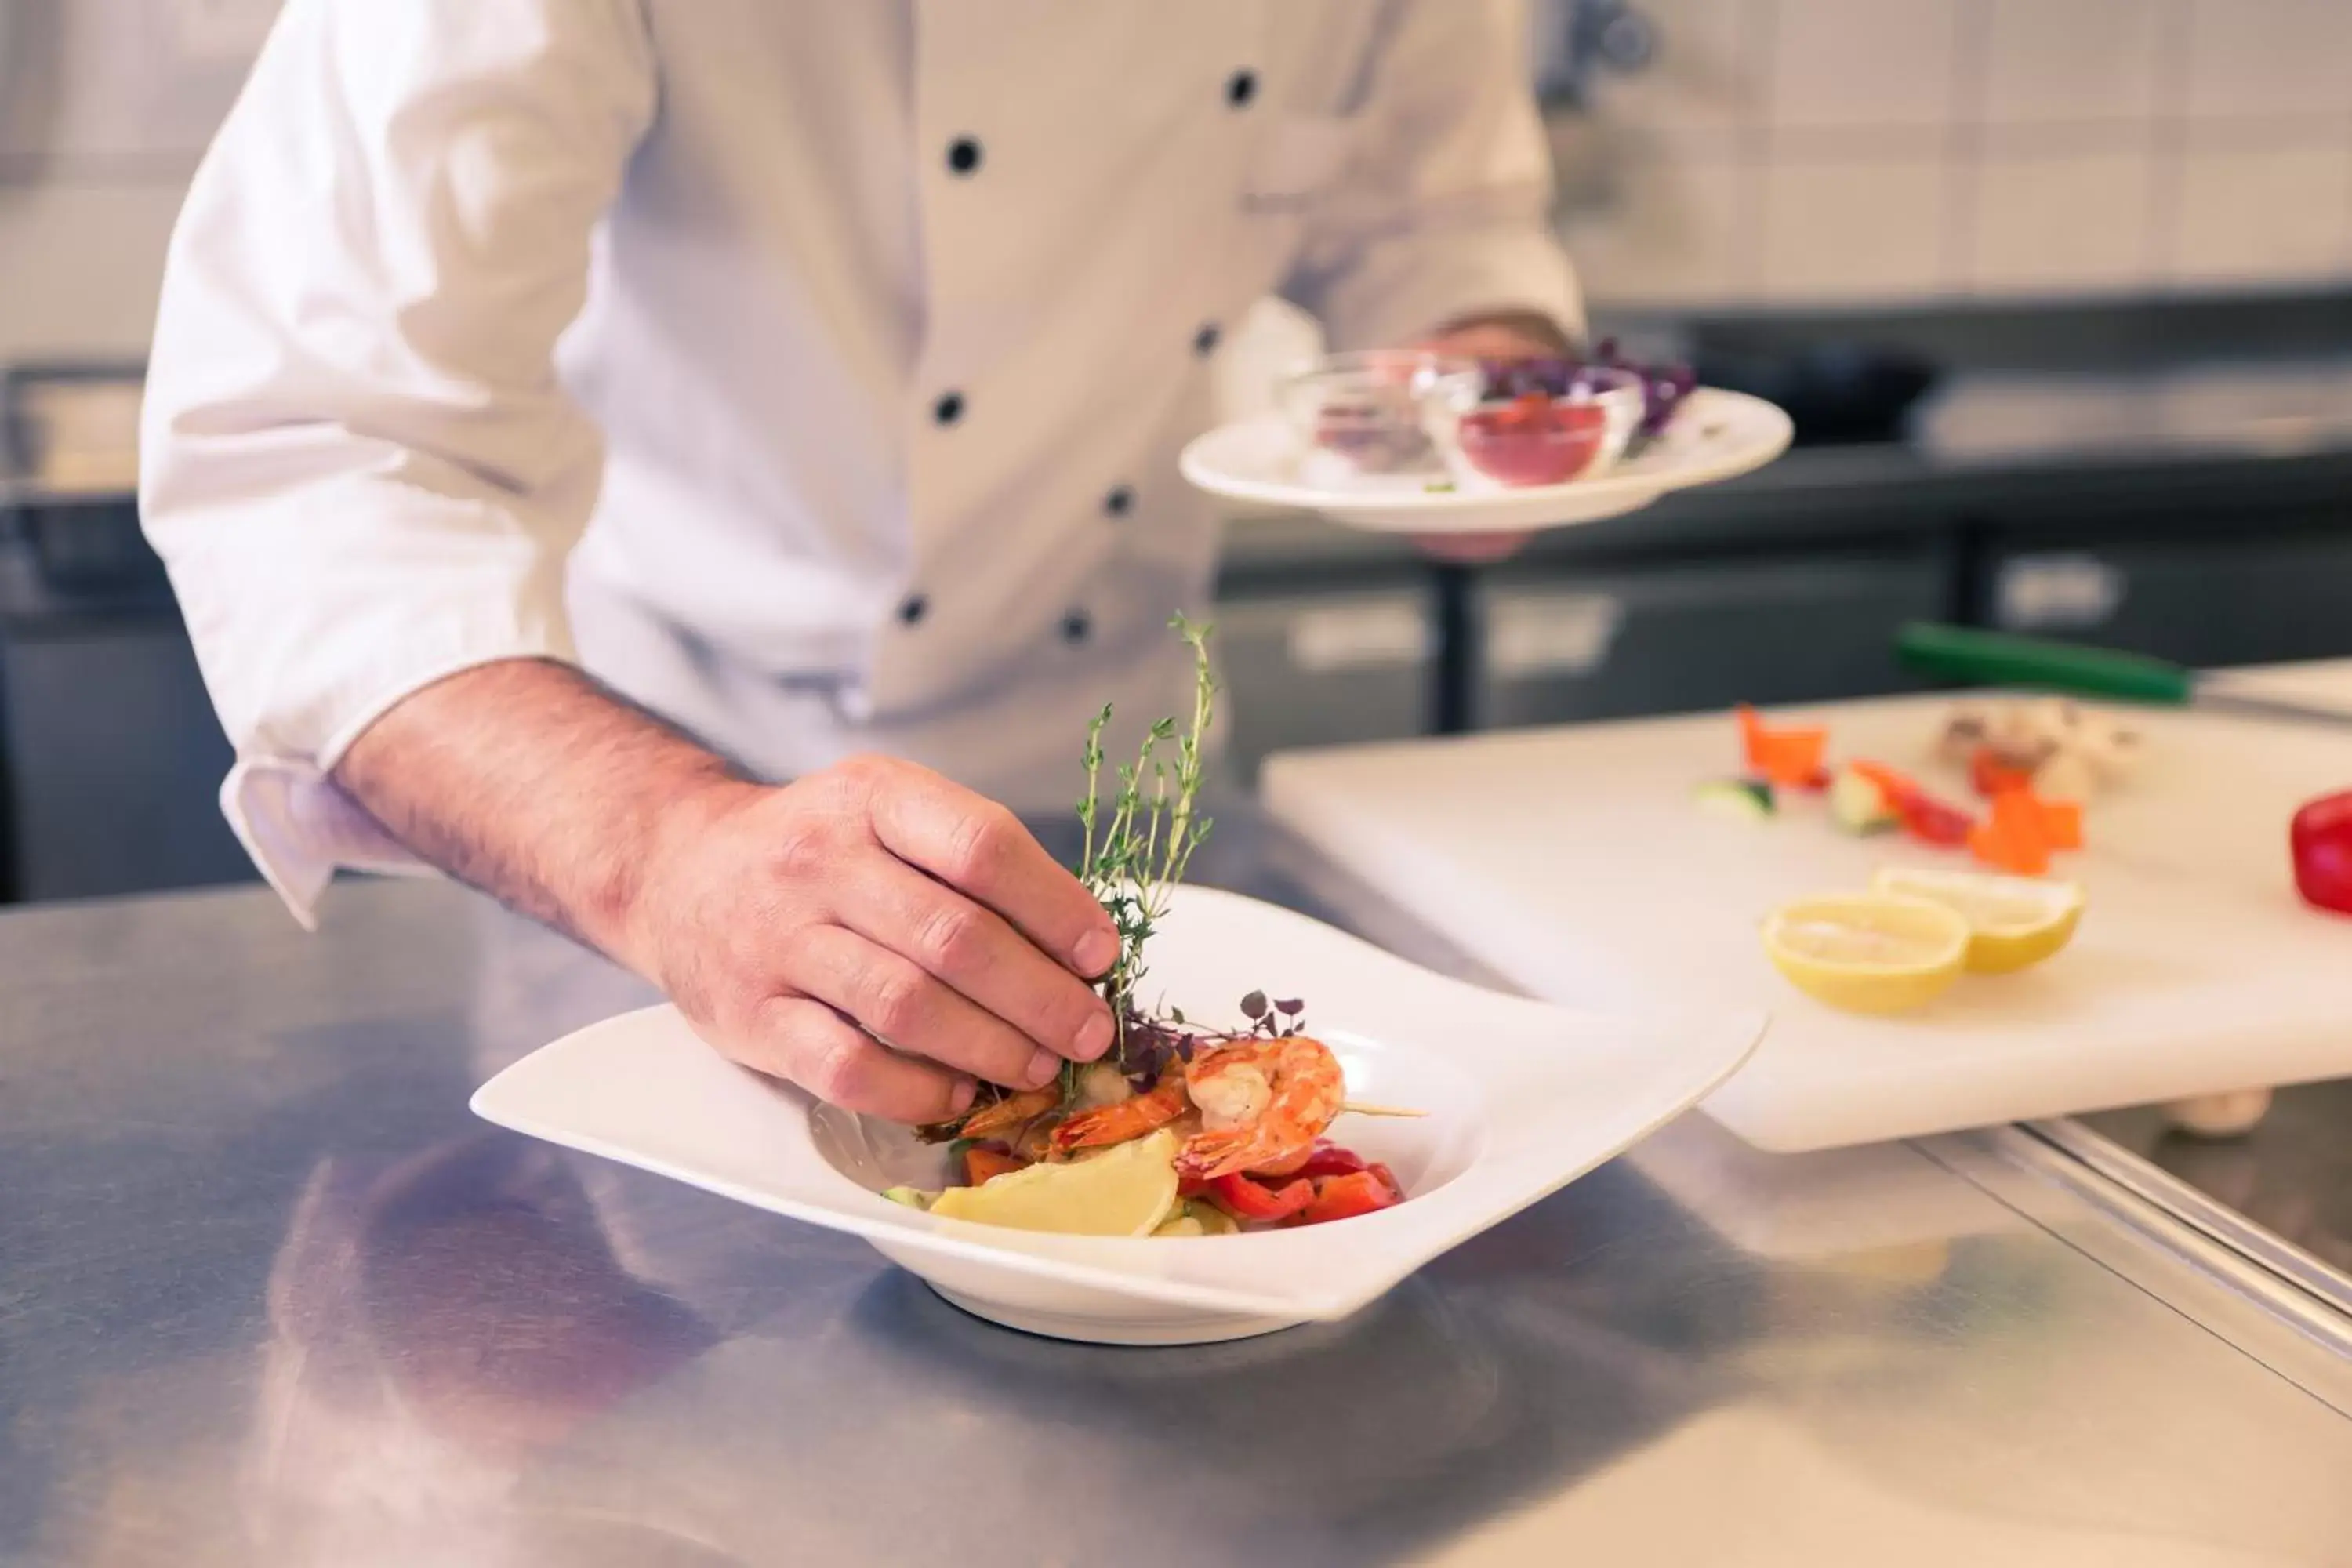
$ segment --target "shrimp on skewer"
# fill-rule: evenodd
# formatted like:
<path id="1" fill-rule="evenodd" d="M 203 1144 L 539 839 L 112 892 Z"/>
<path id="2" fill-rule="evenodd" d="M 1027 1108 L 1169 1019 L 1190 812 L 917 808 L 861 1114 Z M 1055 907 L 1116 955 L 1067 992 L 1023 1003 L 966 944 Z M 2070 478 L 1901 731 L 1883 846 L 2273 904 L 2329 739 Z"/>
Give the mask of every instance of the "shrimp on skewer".
<path id="1" fill-rule="evenodd" d="M 1062 1101 L 1062 1089 L 1057 1082 L 1041 1088 L 1011 1095 L 974 1110 L 957 1129 L 957 1136 L 968 1139 L 984 1139 L 1010 1131 L 1055 1109 Z"/>
<path id="2" fill-rule="evenodd" d="M 1192 1109 L 1182 1079 L 1172 1071 L 1151 1089 L 1120 1101 L 1076 1113 L 1057 1124 L 1049 1135 L 1049 1144 L 1057 1154 L 1122 1142 L 1147 1134 L 1177 1120 Z"/>
<path id="3" fill-rule="evenodd" d="M 1319 1040 L 1297 1036 L 1247 1040 L 1195 1057 L 1185 1071 L 1187 1091 L 1204 1117 L 1204 1130 L 1186 1143 L 1175 1161 L 1179 1176 L 1189 1181 L 1211 1181 L 1225 1175 L 1282 1167 L 1301 1159 L 1339 1113 L 1345 1099 L 1344 1074 L 1335 1056 Z"/>

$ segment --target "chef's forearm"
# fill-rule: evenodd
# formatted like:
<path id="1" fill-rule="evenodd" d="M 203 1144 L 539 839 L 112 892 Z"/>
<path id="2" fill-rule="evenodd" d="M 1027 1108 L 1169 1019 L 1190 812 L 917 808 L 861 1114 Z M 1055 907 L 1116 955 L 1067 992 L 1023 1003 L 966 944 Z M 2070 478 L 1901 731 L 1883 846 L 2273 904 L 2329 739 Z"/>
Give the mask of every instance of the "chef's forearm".
<path id="1" fill-rule="evenodd" d="M 644 972 L 629 927 L 641 877 L 667 843 L 744 785 L 723 760 L 569 667 L 542 659 L 513 659 L 472 668 L 410 694 L 363 731 L 333 770 L 337 782 L 410 851 L 450 874 Z"/>

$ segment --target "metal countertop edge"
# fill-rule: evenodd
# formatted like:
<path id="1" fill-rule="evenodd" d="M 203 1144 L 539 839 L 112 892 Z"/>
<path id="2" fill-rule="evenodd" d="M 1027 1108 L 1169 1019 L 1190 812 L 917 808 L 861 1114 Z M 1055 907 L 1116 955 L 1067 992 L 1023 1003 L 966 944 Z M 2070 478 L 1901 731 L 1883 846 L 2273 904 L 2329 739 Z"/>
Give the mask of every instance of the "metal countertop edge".
<path id="1" fill-rule="evenodd" d="M 2105 1141 L 2074 1124 L 2062 1121 L 2012 1125 L 1912 1141 L 1920 1152 L 2064 1244 L 2345 1416 L 2352 1417 L 2352 1313 L 2258 1259 L 2292 1247 L 2241 1217 L 2222 1212 L 2235 1238 L 2217 1237 L 2170 1206 L 2175 1200 L 2159 1187 L 2143 1193 L 2111 1171 L 2092 1143 Z M 2183 1280 L 2204 1287 L 2202 1301 L 2181 1300 Z M 2074 1148 L 2049 1134 L 2072 1127 Z M 2169 1266 L 2169 1279 L 2152 1271 L 2149 1265 Z M 2120 1161 L 2137 1163 L 2126 1152 L 2114 1149 Z M 2162 1186 L 2179 1186 L 2157 1171 Z"/>
<path id="2" fill-rule="evenodd" d="M 2251 1220 L 2151 1163 L 2072 1119 L 2023 1123 L 2020 1131 L 2066 1154 L 2109 1181 L 2330 1309 L 2342 1324 L 2347 1353 L 2352 1353 L 2352 1279 L 2307 1251 Z"/>

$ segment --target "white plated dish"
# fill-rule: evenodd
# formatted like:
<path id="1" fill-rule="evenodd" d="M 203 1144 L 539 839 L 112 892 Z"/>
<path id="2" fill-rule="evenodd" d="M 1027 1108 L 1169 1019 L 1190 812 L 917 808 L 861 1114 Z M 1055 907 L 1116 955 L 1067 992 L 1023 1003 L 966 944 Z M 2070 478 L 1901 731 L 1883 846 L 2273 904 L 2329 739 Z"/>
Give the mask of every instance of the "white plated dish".
<path id="1" fill-rule="evenodd" d="M 1107 1238 L 1042 1235 L 942 1218 L 885 1200 L 879 1190 L 899 1182 L 941 1185 L 947 1155 L 897 1127 L 844 1114 L 724 1062 L 667 1006 L 622 1016 L 566 1037 L 509 1068 L 475 1094 L 473 1110 L 492 1122 L 818 1226 L 861 1236 L 959 1307 L 1012 1328 L 1064 1339 L 1125 1344 L 1208 1343 L 1350 1316 L 1435 1258 L 1611 1158 L 1703 1098 L 1747 1060 L 1763 1031 L 1764 1016 L 1749 1012 L 1605 1018 L 1493 993 L 1428 973 L 1309 918 L 1238 895 L 1184 886 L 1150 945 L 1148 989 L 1198 1020 L 1238 1022 L 1237 1001 L 1254 988 L 1306 1000 L 1307 1025 L 1343 1061 L 1351 1099 L 1426 1111 L 1415 1120 L 1343 1116 L 1331 1136 L 1394 1169 L 1410 1196 L 1395 1209 L 1323 1226 L 1229 1237 Z"/>
<path id="2" fill-rule="evenodd" d="M 1361 478 L 1345 488 L 1302 478 L 1303 447 L 1291 423 L 1276 415 L 1221 426 L 1192 441 L 1181 455 L 1180 470 L 1194 487 L 1221 499 L 1264 509 L 1318 512 L 1339 523 L 1369 531 L 1431 534 L 1535 531 L 1585 523 L 1637 510 L 1669 492 L 1735 478 L 1771 462 L 1788 448 L 1794 430 L 1786 413 L 1765 400 L 1717 388 L 1698 388 L 1685 400 L 1664 434 L 1599 477 L 1556 485 L 1517 488 L 1455 478 L 1450 489 L 1433 489 L 1427 477 Z"/>

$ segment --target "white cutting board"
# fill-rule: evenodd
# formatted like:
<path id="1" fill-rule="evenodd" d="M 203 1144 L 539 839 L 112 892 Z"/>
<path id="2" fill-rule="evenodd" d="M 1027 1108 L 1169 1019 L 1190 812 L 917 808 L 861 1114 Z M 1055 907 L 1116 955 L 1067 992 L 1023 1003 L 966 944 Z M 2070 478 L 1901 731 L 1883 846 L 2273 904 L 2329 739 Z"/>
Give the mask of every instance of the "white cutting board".
<path id="1" fill-rule="evenodd" d="M 1777 904 L 1809 893 L 1861 888 L 1884 862 L 1968 867 L 1965 854 L 1839 834 L 1811 797 L 1768 824 L 1726 821 L 1693 806 L 1696 784 L 1738 771 L 1737 729 L 1725 714 L 1280 754 L 1265 763 L 1262 788 L 1269 809 L 1339 862 L 1535 995 L 1591 1007 L 1710 1000 L 1769 1007 L 1775 1023 L 1752 1062 L 1704 1104 L 1710 1115 L 1760 1149 L 1796 1152 L 2352 1074 L 2352 921 L 2310 911 L 2294 895 L 2287 853 L 2288 818 L 2304 799 L 2352 785 L 2352 731 L 2176 711 L 2137 713 L 2150 752 L 2135 785 L 2093 803 L 2085 824 L 2091 847 L 2056 868 L 2085 884 L 2090 905 L 2074 943 L 2046 965 L 2013 977 L 1969 977 L 1928 1009 L 1890 1020 L 1844 1015 L 1796 992 L 1770 968 L 1757 941 L 1758 921 Z M 1885 760 L 1967 799 L 1963 783 L 1927 760 L 1945 701 L 1910 699 L 1775 716 L 1830 723 L 1833 756 Z"/>

